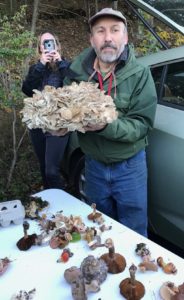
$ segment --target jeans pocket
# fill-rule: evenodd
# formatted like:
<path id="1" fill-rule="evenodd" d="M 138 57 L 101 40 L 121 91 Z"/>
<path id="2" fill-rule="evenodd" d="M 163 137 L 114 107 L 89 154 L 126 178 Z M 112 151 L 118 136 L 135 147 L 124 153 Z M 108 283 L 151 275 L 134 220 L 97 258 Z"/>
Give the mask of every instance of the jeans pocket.
<path id="1" fill-rule="evenodd" d="M 146 155 L 145 150 L 142 150 L 140 151 L 133 156 L 126 160 L 125 165 L 126 163 L 127 168 L 130 168 L 135 167 L 141 164 L 144 164 L 146 161 Z"/>

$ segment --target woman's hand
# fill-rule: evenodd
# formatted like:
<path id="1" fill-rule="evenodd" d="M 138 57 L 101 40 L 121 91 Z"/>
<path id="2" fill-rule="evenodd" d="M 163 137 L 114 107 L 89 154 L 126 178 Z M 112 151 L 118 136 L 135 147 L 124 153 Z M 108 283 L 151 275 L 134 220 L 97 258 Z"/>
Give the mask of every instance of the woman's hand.
<path id="1" fill-rule="evenodd" d="M 58 51 L 54 51 L 56 50 L 50 52 L 46 50 L 44 50 L 41 55 L 40 60 L 40 61 L 44 66 L 47 63 L 49 63 L 53 61 L 54 62 L 61 61 L 61 57 Z"/>
<path id="2" fill-rule="evenodd" d="M 46 63 L 51 62 L 53 60 L 53 56 L 52 52 L 48 52 L 46 49 L 45 51 L 43 51 L 40 58 L 40 62 L 44 65 L 46 65 Z"/>
<path id="3" fill-rule="evenodd" d="M 54 62 L 61 61 L 62 60 L 60 55 L 58 51 L 54 51 L 53 54 L 53 60 Z"/>

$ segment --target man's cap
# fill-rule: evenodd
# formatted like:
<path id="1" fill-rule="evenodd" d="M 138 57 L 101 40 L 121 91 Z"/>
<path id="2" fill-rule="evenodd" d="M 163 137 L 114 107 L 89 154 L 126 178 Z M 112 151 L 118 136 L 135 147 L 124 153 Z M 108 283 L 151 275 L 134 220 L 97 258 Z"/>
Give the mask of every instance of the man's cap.
<path id="1" fill-rule="evenodd" d="M 127 26 L 127 21 L 123 14 L 120 11 L 114 10 L 111 8 L 105 8 L 101 10 L 94 15 L 90 18 L 89 19 L 88 24 L 89 22 L 90 27 L 93 26 L 94 22 L 99 18 L 105 16 L 110 16 L 118 18 L 123 21 L 126 26 Z"/>

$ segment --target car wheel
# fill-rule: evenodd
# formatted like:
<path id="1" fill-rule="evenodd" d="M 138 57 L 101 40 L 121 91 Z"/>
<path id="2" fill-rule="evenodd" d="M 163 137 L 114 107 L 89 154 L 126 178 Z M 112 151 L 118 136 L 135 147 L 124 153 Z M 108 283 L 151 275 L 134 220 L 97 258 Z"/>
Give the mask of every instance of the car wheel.
<path id="1" fill-rule="evenodd" d="M 86 157 L 82 156 L 79 161 L 75 169 L 74 174 L 74 183 L 75 193 L 76 197 L 83 201 L 84 202 L 86 202 L 86 197 L 84 189 L 85 185 L 85 158 Z"/>

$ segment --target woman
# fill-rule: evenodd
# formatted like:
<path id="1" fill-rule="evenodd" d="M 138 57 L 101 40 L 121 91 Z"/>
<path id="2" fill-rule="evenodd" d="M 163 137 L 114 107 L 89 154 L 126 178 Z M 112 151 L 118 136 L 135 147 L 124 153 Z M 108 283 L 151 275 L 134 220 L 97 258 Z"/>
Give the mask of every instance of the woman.
<path id="1" fill-rule="evenodd" d="M 70 63 L 61 57 L 61 47 L 57 36 L 48 32 L 44 32 L 39 36 L 37 46 L 37 52 L 39 57 L 37 63 L 30 66 L 29 71 L 24 81 L 23 80 L 22 90 L 28 97 L 32 97 L 34 92 L 32 91 L 35 89 L 42 91 L 45 85 L 53 86 L 56 88 L 63 86 L 63 81 L 66 69 Z M 54 136 L 47 132 L 45 133 L 40 129 L 30 129 L 30 135 L 31 139 L 34 149 L 39 161 L 40 169 L 43 181 L 43 185 L 45 189 L 50 188 L 55 188 L 64 189 L 64 180 L 61 176 L 60 170 L 60 166 L 67 143 L 68 142 L 69 134 L 60 137 L 58 136 Z"/>

